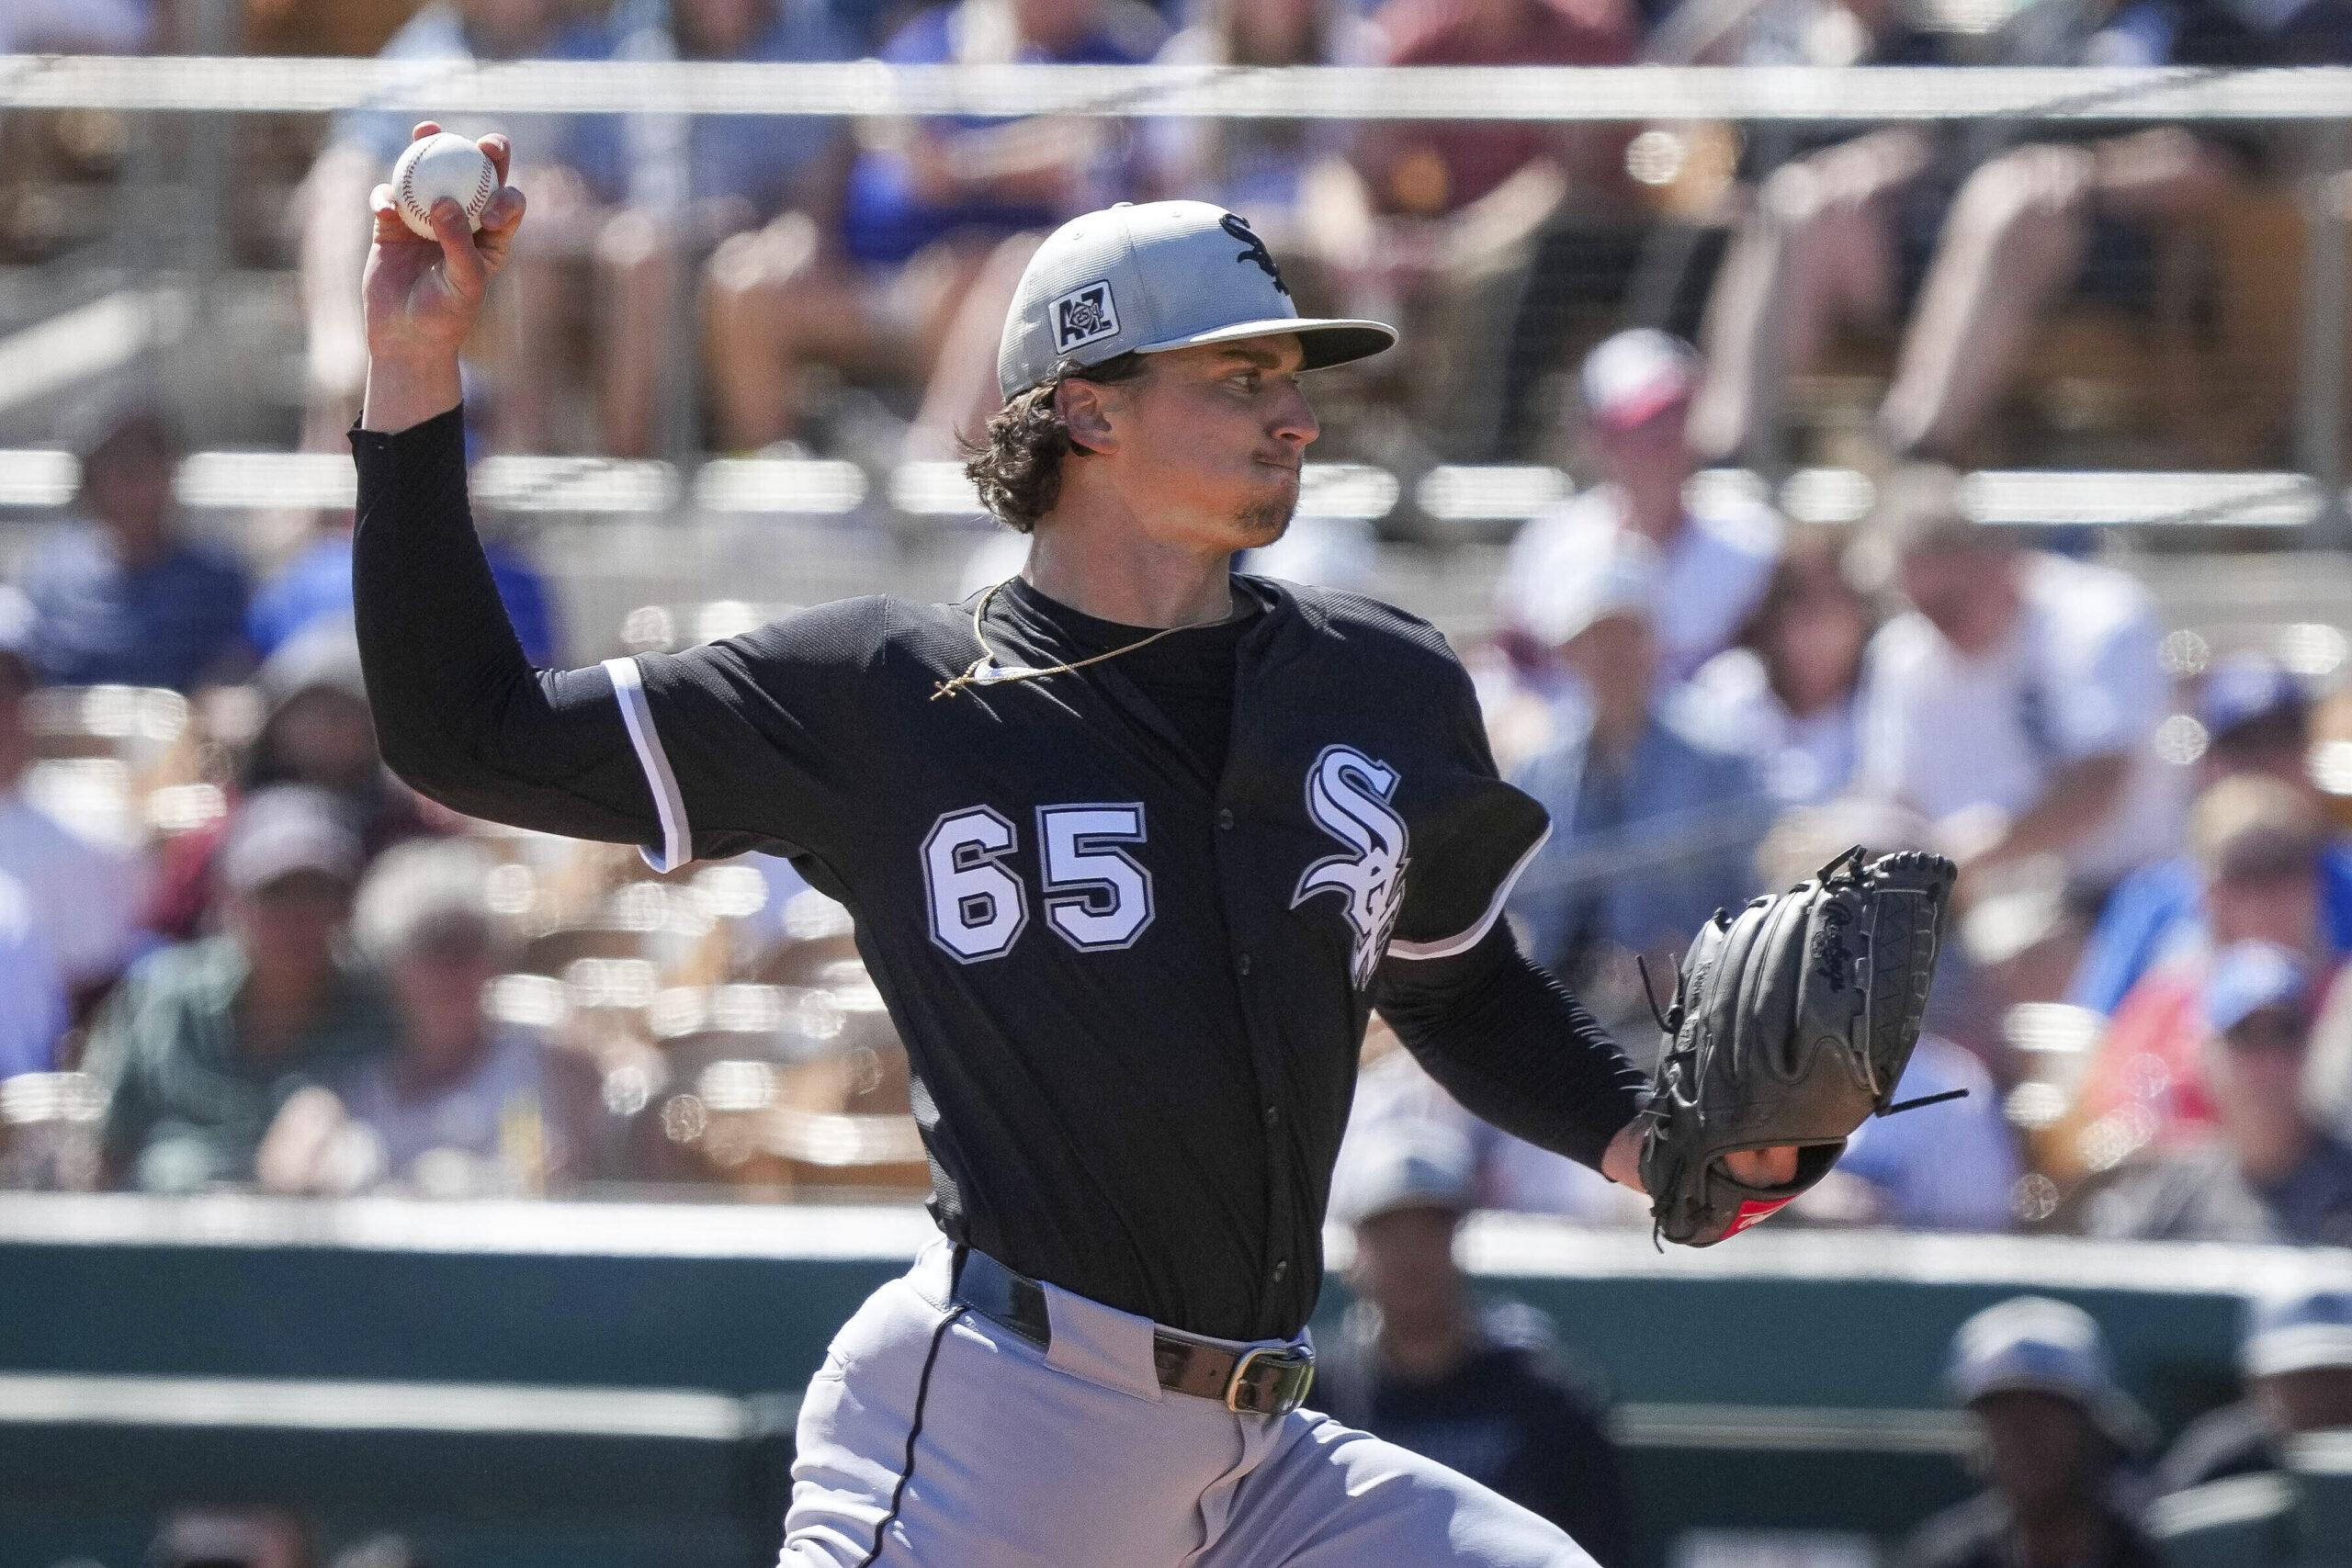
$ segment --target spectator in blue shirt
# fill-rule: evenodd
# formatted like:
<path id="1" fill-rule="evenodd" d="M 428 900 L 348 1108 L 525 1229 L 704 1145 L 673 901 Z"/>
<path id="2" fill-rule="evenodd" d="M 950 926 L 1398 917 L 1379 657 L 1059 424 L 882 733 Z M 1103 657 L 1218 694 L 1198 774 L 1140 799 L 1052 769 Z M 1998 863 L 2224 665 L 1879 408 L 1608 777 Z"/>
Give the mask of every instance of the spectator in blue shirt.
<path id="1" fill-rule="evenodd" d="M 1512 895 L 1511 911 L 1526 927 L 1529 953 L 1582 993 L 1606 1023 L 1645 1016 L 1633 961 L 1639 956 L 1668 976 L 1691 934 L 1718 907 L 1738 907 L 1753 890 L 1752 855 L 1771 818 L 1772 807 L 1751 760 L 1711 748 L 1679 717 L 1677 694 L 1657 693 L 1657 648 L 1650 619 L 1657 563 L 1647 542 L 1626 536 L 1610 549 L 1561 562 L 1532 617 L 1576 682 L 1552 746 L 1527 762 L 1515 782 L 1548 808 L 1554 829 Z"/>
<path id="2" fill-rule="evenodd" d="M 292 637 L 315 626 L 347 621 L 353 615 L 351 515 L 344 513 L 254 593 L 247 617 L 247 635 L 258 656 L 266 660 Z M 557 635 L 549 593 L 537 570 L 522 552 L 501 541 L 485 537 L 483 545 L 500 596 L 529 662 L 537 669 L 555 665 Z"/>
<path id="3" fill-rule="evenodd" d="M 2296 678 L 2266 655 L 2246 653 L 2219 659 L 2202 680 L 2197 714 L 2209 737 L 2208 749 L 2199 763 L 2199 792 L 2225 778 L 2245 774 L 2273 777 L 2306 794 L 2314 792 L 2308 768 L 2310 701 Z M 2193 949 L 2208 939 L 2203 887 L 2192 858 L 2185 852 L 2134 871 L 2117 886 L 2099 916 L 2073 981 L 2069 1001 L 2111 1016 L 2139 978 L 2169 956 Z M 2352 954 L 2352 843 L 2339 837 L 2318 856 L 2322 936 L 2335 955 Z"/>
<path id="4" fill-rule="evenodd" d="M 64 980 L 28 888 L 16 878 L 0 871 L 0 1080 L 25 1073 L 49 1071 L 54 1049 L 69 1021 Z"/>
<path id="5" fill-rule="evenodd" d="M 35 549 L 22 584 L 37 615 L 27 657 L 45 682 L 76 685 L 115 683 L 191 691 L 201 685 L 236 680 L 250 669 L 253 658 L 243 635 L 247 587 L 242 568 L 224 553 L 181 537 L 172 486 L 183 446 L 169 421 L 153 407 L 136 402 L 108 405 L 91 413 L 74 444 L 82 464 L 80 518 L 58 529 Z"/>
<path id="6" fill-rule="evenodd" d="M 920 428 L 956 427 L 996 405 L 995 353 L 1005 306 L 1037 231 L 1129 194 L 1127 173 L 1108 149 L 1100 120 L 920 118 L 864 127 L 837 234 L 799 212 L 721 245 L 709 270 L 705 313 L 722 446 L 753 450 L 797 436 L 804 412 L 806 369 L 814 364 L 910 376 L 931 384 Z M 1151 59 L 1166 34 L 1156 14 L 1135 0 L 964 0 L 919 13 L 882 51 L 889 64 L 1140 63 Z"/>

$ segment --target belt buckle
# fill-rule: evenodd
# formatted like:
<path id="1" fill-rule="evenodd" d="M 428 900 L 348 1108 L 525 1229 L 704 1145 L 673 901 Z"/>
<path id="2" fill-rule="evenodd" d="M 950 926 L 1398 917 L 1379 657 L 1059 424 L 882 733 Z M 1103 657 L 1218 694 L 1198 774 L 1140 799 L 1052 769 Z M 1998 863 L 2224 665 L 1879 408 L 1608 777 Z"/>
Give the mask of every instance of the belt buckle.
<path id="1" fill-rule="evenodd" d="M 1225 1403 L 1229 1412 L 1284 1416 L 1303 1405 L 1315 1374 L 1312 1352 L 1301 1347 L 1260 1347 L 1246 1352 L 1236 1365 L 1226 1393 Z"/>

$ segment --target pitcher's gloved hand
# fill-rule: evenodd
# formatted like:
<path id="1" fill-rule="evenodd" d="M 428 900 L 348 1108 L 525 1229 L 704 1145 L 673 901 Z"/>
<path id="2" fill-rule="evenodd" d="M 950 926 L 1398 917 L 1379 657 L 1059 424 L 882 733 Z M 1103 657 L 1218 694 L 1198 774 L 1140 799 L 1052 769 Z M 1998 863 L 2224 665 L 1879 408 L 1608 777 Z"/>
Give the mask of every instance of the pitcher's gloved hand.
<path id="1" fill-rule="evenodd" d="M 1679 1244 L 1708 1246 L 1770 1215 L 1826 1175 L 1864 1118 L 1912 1108 L 1891 1103 L 1919 1032 L 1955 878 L 1953 863 L 1938 855 L 1906 851 L 1869 862 L 1857 845 L 1797 888 L 1753 901 L 1734 917 L 1719 910 L 1685 952 L 1671 1008 L 1659 1020 L 1668 1035 L 1644 1132 L 1640 1170 L 1659 1235 Z"/>

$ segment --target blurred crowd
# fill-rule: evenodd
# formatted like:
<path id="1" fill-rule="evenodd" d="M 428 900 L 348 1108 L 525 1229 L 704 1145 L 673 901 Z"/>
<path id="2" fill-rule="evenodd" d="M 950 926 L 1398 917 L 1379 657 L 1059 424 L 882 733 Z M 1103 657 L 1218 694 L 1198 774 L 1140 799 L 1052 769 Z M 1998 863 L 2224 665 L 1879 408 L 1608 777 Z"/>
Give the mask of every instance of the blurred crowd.
<path id="1" fill-rule="evenodd" d="M 2146 588 L 2123 570 L 1970 517 L 1966 477 L 1927 463 L 1886 470 L 1869 515 L 1849 526 L 1793 524 L 1702 461 L 1689 430 L 1709 379 L 1696 347 L 1650 328 L 1609 337 L 1581 365 L 1575 421 L 1597 480 L 1523 526 L 1495 584 L 1495 636 L 1466 649 L 1499 767 L 1547 807 L 1555 829 L 1516 884 L 1509 912 L 1522 942 L 1646 1064 L 1657 1049 L 1652 1006 L 1690 936 L 1716 910 L 1811 875 L 1849 846 L 1939 849 L 1962 867 L 1952 933 L 1903 1100 L 1966 1089 L 1966 1098 L 1866 1125 L 1836 1172 L 1791 1211 L 1812 1224 L 2343 1244 L 2352 1240 L 2352 989 L 2335 985 L 2352 939 L 2343 756 L 2352 746 L 2343 632 L 2319 625 L 2167 633 Z M 472 823 L 411 794 L 379 760 L 351 625 L 348 530 L 330 530 L 252 592 L 236 559 L 189 536 L 172 495 L 178 434 L 152 403 L 109 400 L 71 426 L 84 477 L 74 520 L 44 527 L 0 603 L 0 958 L 17 979 L 0 995 L 0 1171 L 19 1185 L 519 1193 L 689 1176 L 758 1192 L 922 1188 L 904 1058 L 851 941 L 848 912 L 761 856 L 655 877 L 632 852 Z M 1483 1206 L 1638 1223 L 1639 1203 L 1577 1166 L 1470 1121 L 1374 1023 L 1350 1145 L 1401 1128 L 1444 1128 L 1470 1142 Z M 561 643 L 549 592 L 523 551 L 496 548 L 501 588 L 527 652 L 545 664 Z M 1317 552 L 1274 550 L 1254 567 L 1314 578 Z"/>
<path id="2" fill-rule="evenodd" d="M 1329 455 L 1412 472 L 1441 460 L 1558 463 L 1582 485 L 1518 531 L 1470 663 L 1499 768 L 1548 808 L 1555 832 L 1514 888 L 1512 927 L 1645 1065 L 1680 946 L 1713 911 L 1804 879 L 1851 845 L 1939 850 L 1962 867 L 1951 940 L 1900 1099 L 1967 1096 L 1864 1126 L 1837 1169 L 1774 1224 L 2352 1246 L 2352 703 L 2341 626 L 2168 627 L 2146 587 L 2064 533 L 1975 522 L 1970 469 L 2104 427 L 2092 382 L 2131 393 L 2125 461 L 2275 463 L 2286 420 L 2231 374 L 2279 344 L 2278 206 L 2295 147 L 2242 128 L 2040 134 L 2025 123 L 1748 134 L 1707 125 L 813 119 L 631 115 L 452 122 L 512 135 L 532 219 L 467 367 L 475 451 L 947 457 L 990 408 L 1004 302 L 1042 231 L 1112 200 L 1198 197 L 1245 215 L 1306 311 L 1398 321 L 1403 349 L 1321 382 Z M 0 585 L 0 1187 L 511 1198 L 675 1181 L 748 1198 L 923 1192 L 907 1066 L 841 906 L 758 855 L 655 876 L 633 852 L 470 822 L 406 791 L 379 759 L 351 626 L 349 513 L 323 516 L 264 572 L 187 526 L 172 483 L 187 441 L 151 389 L 96 400 L 55 426 L 80 473 L 69 517 L 34 529 Z M 2169 64 L 2352 62 L 2352 3 L 2029 0 L 1990 30 L 1878 0 L 0 0 L 0 51 L 247 50 L 430 60 L 1295 63 Z M 1332 1198 L 1357 1305 L 1325 1346 L 1317 1402 L 1554 1516 L 1613 1568 L 1633 1529 L 1602 1391 L 1533 1311 L 1476 1295 L 1453 1254 L 1473 1209 L 1645 1226 L 1638 1199 L 1456 1108 L 1375 1020 Z M 2318 1289 L 2256 1303 L 2244 1338 L 2245 1396 L 2158 1454 L 2089 1317 L 2051 1300 L 2008 1302 L 1969 1322 L 1952 1349 L 1951 1393 L 1976 1416 L 1982 1497 L 1921 1528 L 1914 1564 L 2146 1563 L 2170 1493 L 2283 1466 L 2297 1434 L 2352 1425 L 2352 1297 Z M 345 114 L 261 150 L 290 166 L 260 252 L 300 278 L 304 446 L 339 452 L 365 373 L 357 300 L 367 197 L 411 133 L 405 114 Z M 37 183 L 119 166 L 97 119 L 0 120 L 0 256 L 42 260 L 73 238 Z M 1784 467 L 1807 420 L 1812 457 L 1867 470 L 1873 499 L 1851 525 L 1792 522 L 1727 462 Z M 307 1564 L 316 1554 L 298 1518 L 199 1510 L 171 1522 L 154 1560 Z M 529 550 L 493 539 L 491 562 L 526 654 L 543 666 L 620 650 L 574 626 Z M 1369 588 L 1369 535 L 1313 515 L 1247 570 Z M 733 604 L 631 618 L 630 647 L 745 629 Z M 1009 535 L 974 558 L 972 588 L 1018 569 Z"/>
<path id="3" fill-rule="evenodd" d="M 469 362 L 472 417 L 482 441 L 505 451 L 642 454 L 817 449 L 878 462 L 948 456 L 991 408 L 996 333 L 1018 272 L 1042 233 L 1066 216 L 1120 199 L 1205 198 L 1242 213 L 1282 264 L 1305 312 L 1397 320 L 1404 348 L 1336 379 L 1326 446 L 1400 468 L 1548 456 L 1569 367 L 1612 329 L 1646 324 L 1704 342 L 1712 367 L 1690 431 L 1710 462 L 1785 455 L 1795 419 L 1828 461 L 1871 454 L 1973 465 L 2056 435 L 2215 466 L 2267 467 L 2288 437 L 2279 369 L 2291 351 L 2296 139 L 2245 128 L 2048 129 L 1994 119 L 1941 130 L 1454 122 L 749 118 L 643 114 L 458 118 L 451 130 L 508 132 L 532 209 L 514 267 Z M 1476 65 L 2256 65 L 2352 61 L 2352 5 L 2344 0 L 2031 0 L 2010 10 L 1875 0 L 260 0 L 213 7 L 191 0 L 15 1 L 0 7 L 0 46 L 22 50 L 231 50 L 490 62 L 660 61 Z M 300 275 L 308 445 L 333 451 L 356 404 L 365 360 L 355 285 L 367 245 L 366 196 L 409 139 L 409 115 L 372 110 L 240 131 L 244 175 L 278 167 L 281 207 L 234 220 L 238 254 Z M 121 162 L 123 130 L 84 115 L 17 130 L 0 247 L 45 256 L 73 239 L 75 208 L 40 184 Z"/>
<path id="4" fill-rule="evenodd" d="M 1542 447 L 1589 482 L 1523 525 L 1501 566 L 1490 638 L 1468 649 L 1499 766 L 1549 808 L 1556 829 L 1515 889 L 1514 927 L 1642 1060 L 1656 1051 L 1650 992 L 1712 911 L 1808 876 L 1848 846 L 1937 848 L 1963 867 L 1954 938 L 1903 1097 L 1969 1095 L 1864 1129 L 1839 1170 L 1792 1211 L 1812 1223 L 2341 1243 L 2352 1238 L 2352 990 L 2333 984 L 2352 941 L 2342 631 L 2316 625 L 2169 634 L 2145 588 L 2054 529 L 2039 537 L 1972 521 L 1967 457 L 2006 382 L 1951 346 L 2012 353 L 2030 304 L 2146 255 L 2145 214 L 2248 175 L 2256 150 L 2177 133 L 2003 149 L 1888 131 L 1792 149 L 1727 212 L 1720 280 L 1680 337 L 1586 283 L 1635 278 L 1663 221 L 1631 131 L 1537 125 L 876 124 L 639 115 L 520 122 L 517 165 L 536 172 L 532 239 L 478 364 L 481 444 L 649 449 L 665 344 L 704 323 L 703 404 L 727 448 L 833 439 L 859 377 L 922 388 L 889 439 L 942 455 L 989 404 L 1002 299 L 1043 226 L 1118 196 L 1203 195 L 1244 211 L 1290 266 L 1301 300 L 1405 320 L 1408 352 L 1326 396 L 1378 426 L 1377 400 L 1427 396 L 1443 416 L 1486 422 L 1485 451 Z M 349 514 L 329 515 L 264 579 L 187 528 L 174 497 L 181 430 L 134 389 L 59 422 L 81 474 L 71 516 L 28 535 L 0 611 L 0 957 L 20 979 L 0 999 L 6 1179 L 31 1185 L 526 1192 L 686 1175 L 759 1191 L 922 1187 L 903 1060 L 835 906 L 778 863 L 750 859 L 657 879 L 626 851 L 491 829 L 414 797 L 380 765 L 350 631 Z M 242 12 L 252 47 L 445 58 L 822 59 L 1456 62 L 1944 59 L 1904 15 L 1831 5 L 1632 9 L 1602 0 L 1392 0 L 1365 16 L 1317 0 L 1210 1 L 1165 17 L 1130 0 L 971 0 L 914 12 L 810 0 L 684 0 L 590 10 L 537 0 L 342 7 L 255 3 Z M 1877 416 L 1874 502 L 1851 526 L 1792 523 L 1721 459 L 1758 440 L 1756 387 L 1796 375 L 1845 320 L 1907 299 L 1909 255 L 1921 304 Z M 334 122 L 300 191 L 313 437 L 335 443 L 355 411 L 363 196 L 409 134 L 404 117 L 368 112 Z M 2339 37 L 2330 0 L 2279 17 L 2175 3 L 2110 9 L 2041 0 L 1968 47 L 1986 60 L 2309 59 Z M 1469 1122 L 1374 1025 L 1357 1134 L 1445 1127 L 1471 1142 L 1480 1203 L 1612 1221 L 1636 1206 L 1587 1171 Z M 174 7 L 0 7 L 17 47 L 175 48 Z M 540 665 L 612 651 L 565 629 L 528 551 L 494 542 L 492 563 L 526 654 Z M 1313 517 L 1251 569 L 1362 587 L 1364 556 Z M 1605 305 L 1589 347 L 1555 307 L 1570 295 Z M 526 356 L 589 343 L 584 380 Z M 1018 566 L 998 540 L 974 563 L 975 586 Z"/>
<path id="5" fill-rule="evenodd" d="M 1531 954 L 1577 990 L 1640 1061 L 1656 1058 L 1654 1012 L 1685 942 L 1712 912 L 1811 876 L 1848 846 L 1938 849 L 1962 868 L 1953 928 L 1904 1097 L 1967 1089 L 1967 1098 L 1864 1126 L 1836 1172 L 1794 1207 L 1816 1222 L 1967 1230 L 2054 1229 L 2113 1237 L 2352 1243 L 2352 993 L 2334 986 L 2347 949 L 2344 784 L 2329 761 L 2352 728 L 2335 628 L 2237 627 L 2237 647 L 2165 627 L 2146 588 L 2122 570 L 1970 517 L 1968 479 L 1951 468 L 1910 463 L 1885 471 L 1869 516 L 1837 529 L 1787 523 L 1747 491 L 1702 473 L 1690 425 L 1711 382 L 1695 347 L 1639 328 L 1600 344 L 1580 371 L 1582 425 L 1600 481 L 1522 528 L 1496 588 L 1500 636 L 1469 653 L 1500 766 L 1550 810 L 1555 832 L 1516 886 L 1510 914 Z M 1450 1124 L 1475 1141 L 1482 1203 L 1635 1221 L 1637 1201 L 1569 1162 L 1468 1121 L 1375 1025 L 1357 1107 L 1358 1134 L 1396 1122 Z"/>

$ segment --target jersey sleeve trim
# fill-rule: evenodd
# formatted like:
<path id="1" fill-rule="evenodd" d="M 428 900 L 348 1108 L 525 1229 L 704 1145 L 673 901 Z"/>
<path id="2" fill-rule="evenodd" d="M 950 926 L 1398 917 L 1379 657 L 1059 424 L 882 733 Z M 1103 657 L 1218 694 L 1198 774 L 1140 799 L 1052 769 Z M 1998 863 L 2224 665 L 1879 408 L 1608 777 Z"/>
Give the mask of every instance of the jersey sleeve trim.
<path id="1" fill-rule="evenodd" d="M 603 666 L 611 680 L 629 739 L 645 775 L 658 812 L 663 840 L 659 852 L 640 844 L 639 854 L 657 874 L 675 871 L 693 858 L 692 840 L 684 802 L 664 749 L 644 688 L 641 672 L 634 657 L 605 660 Z"/>
<path id="2" fill-rule="evenodd" d="M 1547 820 L 1542 831 L 1503 877 L 1480 919 L 1469 929 L 1453 937 L 1426 942 L 1411 942 L 1393 938 L 1385 951 L 1389 956 L 1410 961 L 1443 959 L 1469 951 L 1484 939 L 1502 915 L 1516 883 L 1548 840 L 1553 828 Z"/>

